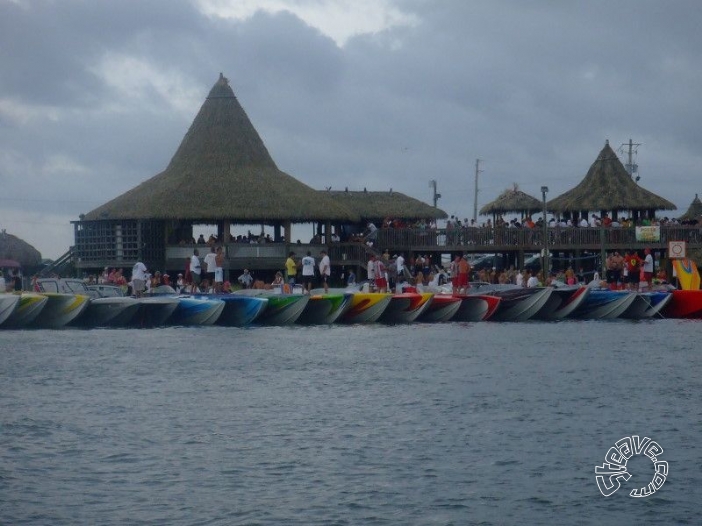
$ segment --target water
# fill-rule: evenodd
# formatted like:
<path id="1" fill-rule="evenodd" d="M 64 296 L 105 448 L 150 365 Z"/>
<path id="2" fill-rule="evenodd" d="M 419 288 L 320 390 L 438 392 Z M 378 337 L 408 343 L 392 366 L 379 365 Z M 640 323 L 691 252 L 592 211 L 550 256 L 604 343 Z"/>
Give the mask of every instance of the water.
<path id="1" fill-rule="evenodd" d="M 603 524 L 698 524 L 701 499 L 702 373 L 698 355 L 702 323 L 667 320 L 644 322 L 496 323 L 306 328 L 172 328 L 153 330 L 0 331 L 0 524 L 324 525 Z M 650 437 L 661 445 L 669 465 L 669 477 L 658 493 L 642 500 L 629 497 L 629 490 L 646 485 L 654 475 L 651 461 L 637 456 L 630 461 L 632 479 L 610 498 L 600 495 L 593 470 L 618 439 L 635 434 Z"/>

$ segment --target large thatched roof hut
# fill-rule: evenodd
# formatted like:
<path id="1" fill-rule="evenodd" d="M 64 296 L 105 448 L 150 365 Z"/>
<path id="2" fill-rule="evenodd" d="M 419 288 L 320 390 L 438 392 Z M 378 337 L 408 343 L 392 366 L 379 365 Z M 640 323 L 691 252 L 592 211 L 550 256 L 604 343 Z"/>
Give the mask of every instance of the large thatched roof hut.
<path id="1" fill-rule="evenodd" d="M 634 217 L 641 215 L 654 216 L 656 210 L 675 210 L 676 206 L 669 201 L 639 186 L 631 177 L 607 141 L 605 145 L 591 166 L 583 180 L 574 188 L 547 202 L 547 210 L 563 213 L 612 212 L 614 216 L 619 211 L 630 211 Z"/>
<path id="2" fill-rule="evenodd" d="M 698 219 L 702 217 L 702 202 L 699 198 L 697 193 L 695 196 L 688 209 L 679 219 L 686 220 Z"/>
<path id="3" fill-rule="evenodd" d="M 279 169 L 233 92 L 226 78 L 222 74 L 214 85 L 168 166 L 164 171 L 86 214 L 83 220 L 120 219 L 173 219 L 205 222 L 229 219 L 236 223 L 270 223 L 282 221 L 302 222 L 323 221 L 358 221 L 357 215 Z"/>
<path id="4" fill-rule="evenodd" d="M 494 215 L 508 213 L 515 213 L 528 214 L 542 210 L 542 203 L 534 197 L 520 190 L 515 183 L 512 188 L 509 188 L 504 191 L 494 200 L 484 206 L 480 210 L 480 215 L 486 215 L 490 214 Z"/>
<path id="5" fill-rule="evenodd" d="M 17 262 L 26 270 L 30 270 L 40 266 L 42 262 L 41 253 L 30 244 L 15 236 L 8 233 L 3 229 L 0 233 L 0 261 L 8 263 L 6 266 L 14 266 L 8 262 Z"/>

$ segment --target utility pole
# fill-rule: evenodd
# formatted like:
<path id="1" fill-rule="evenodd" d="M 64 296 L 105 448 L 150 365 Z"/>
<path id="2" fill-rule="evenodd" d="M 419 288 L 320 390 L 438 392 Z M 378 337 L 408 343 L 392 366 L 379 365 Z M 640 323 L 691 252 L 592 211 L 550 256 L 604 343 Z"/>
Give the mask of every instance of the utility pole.
<path id="1" fill-rule="evenodd" d="M 475 177 L 474 200 L 474 208 L 473 219 L 477 225 L 478 197 L 478 181 L 479 173 L 483 171 L 479 169 L 480 159 L 476 159 L 475 166 Z"/>
<path id="2" fill-rule="evenodd" d="M 438 199 L 442 197 L 440 193 L 437 193 L 437 181 L 432 179 L 429 183 L 430 188 L 433 188 L 433 204 L 434 208 L 436 208 Z"/>
<path id="3" fill-rule="evenodd" d="M 638 176 L 638 165 L 633 162 L 633 155 L 638 153 L 638 147 L 642 143 L 633 143 L 631 138 L 628 143 L 629 144 L 625 143 L 621 145 L 619 150 L 622 154 L 624 151 L 624 147 L 628 145 L 628 162 L 625 167 L 630 176 L 630 177 L 634 178 L 634 174 L 637 173 L 635 180 L 637 183 L 640 179 L 640 176 Z"/>

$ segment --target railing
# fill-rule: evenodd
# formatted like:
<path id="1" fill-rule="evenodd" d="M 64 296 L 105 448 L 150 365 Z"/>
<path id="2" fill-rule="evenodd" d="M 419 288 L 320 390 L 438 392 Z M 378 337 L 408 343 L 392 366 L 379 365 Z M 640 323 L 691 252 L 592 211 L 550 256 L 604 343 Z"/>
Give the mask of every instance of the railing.
<path id="1" fill-rule="evenodd" d="M 543 248 L 544 228 L 471 228 L 449 229 L 389 229 L 379 229 L 375 244 L 376 247 L 405 248 L 415 250 L 430 250 L 442 247 L 449 249 L 478 250 L 478 247 L 509 250 L 538 250 Z M 660 226 L 660 241 L 637 241 L 635 228 L 611 227 L 607 228 L 573 227 L 551 227 L 547 229 L 549 247 L 560 249 L 589 249 L 602 247 L 642 248 L 649 247 L 666 248 L 668 241 L 685 241 L 692 245 L 702 245 L 702 228 L 692 226 Z"/>

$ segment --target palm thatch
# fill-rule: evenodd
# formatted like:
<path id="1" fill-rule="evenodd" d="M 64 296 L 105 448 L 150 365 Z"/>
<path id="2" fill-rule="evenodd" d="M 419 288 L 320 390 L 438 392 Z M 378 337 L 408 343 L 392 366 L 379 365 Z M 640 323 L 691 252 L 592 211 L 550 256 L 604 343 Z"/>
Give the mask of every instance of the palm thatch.
<path id="1" fill-rule="evenodd" d="M 172 219 L 200 221 L 228 219 L 237 222 L 259 222 L 288 220 L 295 222 L 326 220 L 358 221 L 358 216 L 278 168 L 233 92 L 226 78 L 221 73 L 167 168 L 162 172 L 116 198 L 86 214 L 83 220 L 122 219 Z"/>
<path id="2" fill-rule="evenodd" d="M 37 267 L 42 263 L 41 253 L 32 246 L 21 239 L 2 230 L 0 233 L 0 260 L 13 260 L 17 262 L 26 269 Z"/>
<path id="3" fill-rule="evenodd" d="M 541 211 L 543 207 L 542 203 L 537 199 L 527 194 L 519 189 L 517 184 L 513 184 L 513 188 L 507 189 L 503 192 L 493 201 L 487 204 L 480 209 L 480 215 L 511 213 L 512 212 L 517 213 L 528 214 L 534 212 Z"/>
<path id="4" fill-rule="evenodd" d="M 359 214 L 362 220 L 380 220 L 388 217 L 412 220 L 429 219 L 442 219 L 448 217 L 444 211 L 401 193 L 390 190 L 389 192 L 373 191 L 335 191 L 327 190 L 319 192 L 331 198 L 338 204 Z"/>
<path id="5" fill-rule="evenodd" d="M 699 198 L 697 193 L 695 197 L 690 205 L 688 209 L 679 219 L 686 220 L 697 219 L 702 217 L 702 202 Z"/>
<path id="6" fill-rule="evenodd" d="M 549 201 L 547 205 L 548 210 L 562 212 L 597 211 L 636 211 L 675 210 L 676 206 L 669 201 L 641 187 L 633 180 L 610 146 L 607 140 L 605 145 L 581 182 L 574 188 Z"/>

